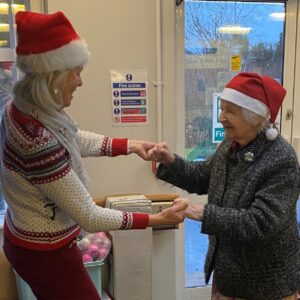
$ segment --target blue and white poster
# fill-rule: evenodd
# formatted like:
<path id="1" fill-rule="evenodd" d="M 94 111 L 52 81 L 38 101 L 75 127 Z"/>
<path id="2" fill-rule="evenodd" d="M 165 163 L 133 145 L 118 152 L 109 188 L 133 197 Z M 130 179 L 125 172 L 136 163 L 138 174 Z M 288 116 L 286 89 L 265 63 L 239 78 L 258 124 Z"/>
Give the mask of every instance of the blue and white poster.
<path id="1" fill-rule="evenodd" d="M 112 91 L 112 122 L 113 126 L 134 126 L 149 125 L 149 106 L 147 72 L 144 70 L 135 69 L 135 70 L 110 70 Z"/>

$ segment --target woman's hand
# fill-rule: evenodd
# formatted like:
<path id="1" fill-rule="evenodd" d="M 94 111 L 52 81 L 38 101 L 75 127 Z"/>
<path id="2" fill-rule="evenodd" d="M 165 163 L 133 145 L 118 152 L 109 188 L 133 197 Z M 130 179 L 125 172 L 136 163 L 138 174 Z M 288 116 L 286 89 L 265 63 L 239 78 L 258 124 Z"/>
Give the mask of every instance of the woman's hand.
<path id="1" fill-rule="evenodd" d="M 175 156 L 169 147 L 167 143 L 163 142 L 158 144 L 157 144 L 152 148 L 148 151 L 148 155 L 151 160 L 167 165 L 174 161 L 175 157 Z"/>
<path id="2" fill-rule="evenodd" d="M 181 206 L 183 202 L 184 203 L 187 204 L 187 207 L 184 212 L 183 211 L 185 217 L 191 219 L 198 221 L 202 221 L 203 217 L 204 209 L 204 205 L 200 204 L 193 204 L 189 199 L 185 198 L 176 198 L 173 203 L 173 207 Z"/>
<path id="3" fill-rule="evenodd" d="M 134 153 L 141 157 L 143 159 L 149 161 L 147 160 L 152 160 L 149 158 L 148 151 L 152 148 L 156 145 L 156 144 L 152 142 L 137 140 L 133 140 L 129 139 L 128 142 L 129 151 L 130 153 Z"/>
<path id="4" fill-rule="evenodd" d="M 149 216 L 149 226 L 160 225 L 178 224 L 183 222 L 184 218 L 184 211 L 187 207 L 187 203 L 183 202 L 175 206 L 169 207 L 171 208 L 167 208 L 156 214 L 153 214 Z"/>

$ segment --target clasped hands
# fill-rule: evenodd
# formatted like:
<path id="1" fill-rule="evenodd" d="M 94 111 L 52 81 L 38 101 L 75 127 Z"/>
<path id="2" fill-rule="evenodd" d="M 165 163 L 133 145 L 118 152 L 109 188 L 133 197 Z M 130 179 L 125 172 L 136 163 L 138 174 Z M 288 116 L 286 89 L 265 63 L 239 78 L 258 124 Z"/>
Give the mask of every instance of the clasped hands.
<path id="1" fill-rule="evenodd" d="M 167 143 L 163 142 L 159 143 L 155 143 L 146 141 L 136 140 L 129 140 L 129 147 L 130 153 L 134 153 L 141 157 L 143 159 L 147 161 L 154 161 L 162 163 L 166 165 L 172 162 L 175 158 L 175 157 L 173 153 L 169 147 Z"/>
<path id="2" fill-rule="evenodd" d="M 188 198 L 176 198 L 173 203 L 173 206 L 171 206 L 175 209 L 178 209 L 182 207 L 186 207 L 180 211 L 184 217 L 198 221 L 202 221 L 204 212 L 204 205 L 200 204 L 195 204 L 191 202 Z"/>
<path id="3" fill-rule="evenodd" d="M 187 198 L 178 198 L 174 200 L 172 207 L 165 209 L 159 213 L 160 217 L 164 220 L 165 224 L 171 224 L 184 222 L 183 221 L 185 217 L 195 220 L 200 221 L 203 219 L 204 207 L 202 204 L 194 204 Z M 135 140 L 129 140 L 129 149 L 131 153 L 135 153 L 139 156 L 145 160 L 159 162 L 165 165 L 167 165 L 174 161 L 175 157 L 168 144 L 164 142 L 155 144 L 157 143 Z"/>
<path id="4" fill-rule="evenodd" d="M 177 224 L 183 222 L 185 217 L 198 221 L 202 221 L 204 208 L 202 204 L 192 204 L 190 200 L 186 198 L 176 198 L 174 201 L 172 206 L 163 210 L 153 217 L 152 216 L 150 225 L 167 224 Z"/>

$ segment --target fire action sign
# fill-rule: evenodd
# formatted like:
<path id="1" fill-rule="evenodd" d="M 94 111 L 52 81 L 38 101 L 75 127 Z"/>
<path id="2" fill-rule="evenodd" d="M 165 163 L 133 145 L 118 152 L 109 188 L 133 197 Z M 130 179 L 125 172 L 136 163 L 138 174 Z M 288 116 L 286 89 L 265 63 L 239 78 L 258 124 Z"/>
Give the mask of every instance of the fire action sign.
<path id="1" fill-rule="evenodd" d="M 112 93 L 112 120 L 113 126 L 135 126 L 148 125 L 149 120 L 148 97 L 148 90 L 147 73 L 145 70 L 110 70 L 111 77 Z"/>

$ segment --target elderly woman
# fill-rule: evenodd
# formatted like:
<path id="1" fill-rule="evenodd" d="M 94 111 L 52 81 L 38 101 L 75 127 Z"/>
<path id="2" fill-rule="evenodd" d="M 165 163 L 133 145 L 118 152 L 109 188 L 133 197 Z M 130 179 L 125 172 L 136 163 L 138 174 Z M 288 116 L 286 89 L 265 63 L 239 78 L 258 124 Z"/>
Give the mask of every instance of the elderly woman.
<path id="1" fill-rule="evenodd" d="M 208 282 L 213 271 L 212 300 L 235 299 L 266 300 L 297 299 L 297 292 L 300 288 L 300 242 L 296 217 L 296 204 L 300 191 L 300 180 L 299 165 L 294 150 L 279 134 L 275 126 L 269 127 L 268 121 L 274 122 L 286 92 L 280 84 L 271 78 L 252 73 L 241 73 L 232 79 L 226 86 L 221 96 L 221 106 L 220 121 L 224 127 L 225 140 L 208 160 L 203 162 L 189 162 L 172 153 L 166 144 L 162 143 L 149 151 L 151 158 L 161 163 L 157 171 L 157 177 L 192 193 L 209 195 L 207 205 L 189 203 L 185 216 L 202 222 L 202 233 L 209 235 L 209 247 L 205 264 L 206 282 Z M 188 200 L 179 198 L 177 203 Z"/>

